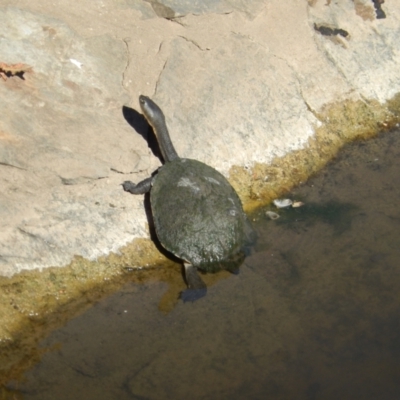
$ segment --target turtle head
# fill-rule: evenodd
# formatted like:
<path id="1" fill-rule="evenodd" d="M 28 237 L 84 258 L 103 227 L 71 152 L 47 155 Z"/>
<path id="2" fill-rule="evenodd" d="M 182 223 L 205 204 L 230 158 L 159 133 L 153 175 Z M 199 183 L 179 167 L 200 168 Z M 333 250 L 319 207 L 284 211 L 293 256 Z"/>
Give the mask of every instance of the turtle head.
<path id="1" fill-rule="evenodd" d="M 161 153 L 165 162 L 175 160 L 178 156 L 172 143 L 170 138 L 166 124 L 165 117 L 162 111 L 158 105 L 152 100 L 149 97 L 142 95 L 139 96 L 139 101 L 141 109 L 146 119 L 151 126 L 157 138 Z"/>
<path id="2" fill-rule="evenodd" d="M 152 127 L 159 126 L 159 124 L 165 124 L 165 118 L 163 113 L 159 106 L 153 101 L 148 97 L 140 94 L 139 99 L 141 109 L 145 117 L 149 123 Z"/>

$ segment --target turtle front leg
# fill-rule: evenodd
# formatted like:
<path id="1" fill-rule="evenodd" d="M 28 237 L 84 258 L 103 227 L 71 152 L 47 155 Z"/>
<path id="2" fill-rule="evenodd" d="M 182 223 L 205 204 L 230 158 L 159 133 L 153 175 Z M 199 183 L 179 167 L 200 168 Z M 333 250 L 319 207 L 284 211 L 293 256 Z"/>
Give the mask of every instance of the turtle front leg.
<path id="1" fill-rule="evenodd" d="M 186 282 L 188 286 L 188 289 L 182 292 L 180 298 L 185 302 L 189 301 L 193 302 L 206 295 L 207 289 L 206 285 L 203 281 L 198 273 L 197 268 L 191 264 L 184 262 L 185 272 L 185 276 Z"/>
<path id="2" fill-rule="evenodd" d="M 130 192 L 132 194 L 144 194 L 150 191 L 151 187 L 152 177 L 150 177 L 136 184 L 130 181 L 126 181 L 122 183 L 123 188 L 126 192 Z"/>

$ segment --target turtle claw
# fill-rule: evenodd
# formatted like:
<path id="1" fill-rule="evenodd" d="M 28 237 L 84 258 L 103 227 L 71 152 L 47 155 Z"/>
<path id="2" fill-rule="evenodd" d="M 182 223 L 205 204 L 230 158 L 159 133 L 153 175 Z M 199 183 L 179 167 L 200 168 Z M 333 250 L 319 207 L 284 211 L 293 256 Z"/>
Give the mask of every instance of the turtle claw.
<path id="1" fill-rule="evenodd" d="M 133 191 L 136 186 L 137 185 L 130 181 L 125 181 L 125 183 L 124 181 L 122 185 L 124 190 L 124 191 L 129 192 L 131 192 L 132 189 Z"/>
<path id="2" fill-rule="evenodd" d="M 190 289 L 190 288 L 185 290 L 180 293 L 180 298 L 184 303 L 189 302 L 194 302 L 205 296 L 207 292 L 207 288 L 195 289 Z"/>

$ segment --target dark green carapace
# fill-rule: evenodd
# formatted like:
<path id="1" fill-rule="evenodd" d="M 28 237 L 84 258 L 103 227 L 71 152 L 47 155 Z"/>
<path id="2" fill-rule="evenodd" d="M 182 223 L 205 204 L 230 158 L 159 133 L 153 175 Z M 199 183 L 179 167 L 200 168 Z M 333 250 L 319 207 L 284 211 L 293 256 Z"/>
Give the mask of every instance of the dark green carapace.
<path id="1" fill-rule="evenodd" d="M 178 158 L 162 166 L 154 178 L 150 194 L 151 205 L 157 236 L 164 247 L 176 256 L 198 268 L 207 272 L 214 272 L 221 269 L 233 271 L 237 269 L 244 257 L 244 249 L 249 243 L 249 224 L 238 195 L 223 175 L 209 166 L 196 160 Z"/>

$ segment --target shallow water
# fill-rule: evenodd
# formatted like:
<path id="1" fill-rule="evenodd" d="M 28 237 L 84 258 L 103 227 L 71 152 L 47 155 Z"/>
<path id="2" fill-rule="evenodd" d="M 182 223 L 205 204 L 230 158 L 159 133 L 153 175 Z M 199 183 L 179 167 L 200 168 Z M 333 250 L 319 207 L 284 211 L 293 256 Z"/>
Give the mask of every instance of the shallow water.
<path id="1" fill-rule="evenodd" d="M 355 143 L 345 149 L 334 162 L 318 175 L 287 196 L 305 202 L 304 207 L 279 210 L 271 206 L 281 217 L 270 221 L 263 210 L 256 215 L 254 224 L 259 236 L 257 244 L 237 275 L 221 275 L 221 279 L 209 288 L 207 296 L 194 303 L 178 303 L 168 314 L 159 310 L 159 301 L 167 289 L 166 283 L 129 284 L 49 336 L 41 344 L 47 351 L 41 362 L 25 373 L 24 381 L 8 384 L 16 398 L 30 400 L 111 399 L 223 399 L 392 400 L 400 398 L 400 184 L 400 132 L 391 132 L 367 142 Z"/>

